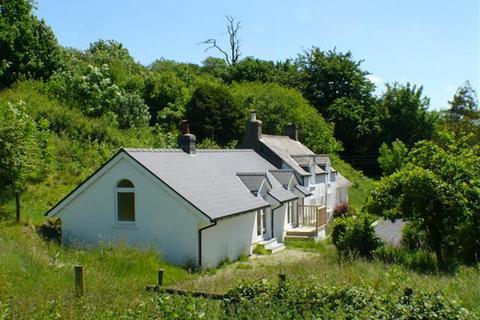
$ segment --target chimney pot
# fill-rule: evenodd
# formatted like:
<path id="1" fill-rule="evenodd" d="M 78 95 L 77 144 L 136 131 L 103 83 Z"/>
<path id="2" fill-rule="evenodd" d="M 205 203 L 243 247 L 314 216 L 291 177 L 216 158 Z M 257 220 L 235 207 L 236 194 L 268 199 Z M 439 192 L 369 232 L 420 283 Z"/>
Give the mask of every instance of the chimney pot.
<path id="1" fill-rule="evenodd" d="M 195 154 L 196 152 L 196 139 L 195 135 L 191 134 L 190 135 L 189 125 L 187 120 L 183 120 L 180 122 L 181 128 L 181 134 L 178 140 L 179 147 L 185 152 L 191 154 Z"/>
<path id="2" fill-rule="evenodd" d="M 184 134 L 189 134 L 190 132 L 189 123 L 188 125 L 188 120 L 182 120 L 180 123 L 181 129 L 181 133 Z"/>
<path id="3" fill-rule="evenodd" d="M 288 123 L 284 128 L 285 135 L 289 136 L 289 138 L 293 140 L 298 141 L 298 129 L 296 125 L 291 123 Z"/>
<path id="4" fill-rule="evenodd" d="M 250 113 L 250 122 L 255 122 L 256 120 L 256 110 L 251 110 Z"/>

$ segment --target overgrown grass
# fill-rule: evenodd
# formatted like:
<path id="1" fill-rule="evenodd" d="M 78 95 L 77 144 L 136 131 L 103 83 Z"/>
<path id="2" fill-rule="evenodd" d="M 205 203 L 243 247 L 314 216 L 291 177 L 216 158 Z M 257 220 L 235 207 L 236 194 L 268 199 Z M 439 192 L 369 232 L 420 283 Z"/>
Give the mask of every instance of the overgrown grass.
<path id="1" fill-rule="evenodd" d="M 349 188 L 349 205 L 359 210 L 363 207 L 367 198 L 370 193 L 375 187 L 376 182 L 375 180 L 364 175 L 362 172 L 355 169 L 349 164 L 343 160 L 336 156 L 332 156 L 332 166 L 339 172 L 347 178 L 353 185 Z"/>
<path id="2" fill-rule="evenodd" d="M 165 269 L 164 285 L 201 291 L 224 292 L 234 287 L 242 280 L 270 279 L 276 283 L 279 273 L 285 273 L 288 281 L 298 286 L 316 284 L 324 287 L 353 286 L 370 288 L 382 296 L 400 292 L 407 287 L 422 291 L 431 292 L 441 291 L 448 299 L 457 301 L 463 307 L 480 315 L 480 285 L 480 270 L 473 267 L 460 267 L 454 275 L 447 275 L 439 273 L 423 274 L 404 268 L 401 264 L 361 260 L 339 260 L 333 246 L 327 243 L 303 243 L 295 240 L 287 243 L 289 249 L 279 253 L 229 264 L 213 272 L 203 272 L 191 274 L 184 269 L 161 262 L 154 251 L 130 248 L 126 246 L 102 246 L 85 249 L 67 248 L 42 241 L 29 225 L 17 225 L 2 223 L 0 227 L 0 317 L 27 319 L 62 318 L 73 319 L 96 318 L 118 319 L 125 318 L 198 318 L 199 313 L 208 318 L 225 318 L 220 304 L 202 299 L 151 294 L 146 292 L 145 285 L 156 283 L 156 275 L 159 268 Z M 85 295 L 81 300 L 74 298 L 73 267 L 76 263 L 85 267 Z"/>
<path id="3" fill-rule="evenodd" d="M 300 249 L 308 251 L 318 252 L 322 253 L 326 252 L 327 248 L 327 242 L 325 241 L 317 241 L 317 242 L 313 239 L 289 239 L 285 241 L 285 243 L 286 247 L 290 249 Z"/>
<path id="4" fill-rule="evenodd" d="M 268 279 L 276 282 L 279 273 L 285 273 L 289 281 L 299 286 L 314 283 L 326 286 L 356 286 L 372 288 L 380 294 L 390 294 L 406 288 L 412 288 L 416 291 L 435 292 L 440 291 L 448 298 L 459 302 L 461 306 L 480 315 L 480 288 L 478 284 L 480 280 L 480 270 L 476 267 L 461 266 L 455 274 L 433 273 L 428 274 L 415 271 L 397 263 L 387 263 L 377 260 L 351 259 L 339 259 L 335 249 L 332 244 L 306 242 L 302 244 L 302 240 L 287 241 L 287 250 L 262 259 L 257 259 L 250 262 L 248 269 L 243 261 L 241 268 L 235 263 L 211 276 L 206 276 L 179 283 L 177 287 L 186 289 L 216 292 L 225 292 L 234 287 L 242 281 L 249 280 Z M 298 255 L 299 250 L 307 250 L 308 254 Z"/>
<path id="5" fill-rule="evenodd" d="M 150 296 L 145 291 L 145 285 L 156 283 L 156 276 L 159 268 L 165 269 L 164 283 L 168 285 L 194 277 L 182 268 L 162 262 L 154 251 L 130 248 L 124 245 L 119 245 L 114 247 L 105 245 L 87 249 L 71 249 L 42 241 L 29 225 L 10 225 L 3 223 L 0 226 L 0 319 L 2 319 L 2 312 L 16 318 L 45 318 L 58 316 L 67 319 L 108 317 L 117 314 L 124 314 L 130 309 L 134 309 L 147 302 Z M 78 264 L 84 266 L 85 294 L 81 300 L 74 298 L 73 266 Z"/>

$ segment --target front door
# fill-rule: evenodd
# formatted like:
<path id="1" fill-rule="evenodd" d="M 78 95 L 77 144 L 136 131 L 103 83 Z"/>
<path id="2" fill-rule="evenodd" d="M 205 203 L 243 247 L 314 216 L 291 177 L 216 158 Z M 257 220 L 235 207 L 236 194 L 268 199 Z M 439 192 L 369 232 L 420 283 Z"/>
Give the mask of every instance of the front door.
<path id="1" fill-rule="evenodd" d="M 265 209 L 261 209 L 257 211 L 256 216 L 257 236 L 258 239 L 265 239 L 267 236 L 267 215 L 265 211 Z"/>

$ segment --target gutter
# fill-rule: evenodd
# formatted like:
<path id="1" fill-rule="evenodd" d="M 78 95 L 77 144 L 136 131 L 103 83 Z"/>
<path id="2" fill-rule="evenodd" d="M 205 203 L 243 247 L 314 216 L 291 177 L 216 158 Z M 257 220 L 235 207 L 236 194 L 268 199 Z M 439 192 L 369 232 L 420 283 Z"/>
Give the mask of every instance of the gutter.
<path id="1" fill-rule="evenodd" d="M 217 222 L 213 221 L 213 223 L 204 227 L 199 229 L 198 232 L 198 264 L 200 268 L 202 265 L 202 231 L 217 225 Z"/>

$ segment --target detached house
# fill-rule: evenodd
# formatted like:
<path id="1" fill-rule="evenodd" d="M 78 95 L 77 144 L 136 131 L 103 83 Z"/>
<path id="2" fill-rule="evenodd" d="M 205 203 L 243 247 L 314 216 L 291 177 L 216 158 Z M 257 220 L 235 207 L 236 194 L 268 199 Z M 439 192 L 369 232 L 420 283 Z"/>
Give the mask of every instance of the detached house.
<path id="1" fill-rule="evenodd" d="M 50 210 L 46 215 L 60 217 L 62 224 L 62 239 L 65 244 L 93 244 L 101 242 L 125 242 L 132 245 L 150 246 L 157 250 L 165 260 L 178 264 L 194 263 L 203 267 L 215 267 L 224 259 L 236 260 L 242 255 L 250 255 L 255 245 L 263 245 L 267 250 L 276 251 L 284 248 L 283 242 L 286 236 L 322 237 L 327 220 L 328 188 L 321 189 L 321 181 L 332 179 L 329 163 L 317 164 L 316 155 L 307 155 L 312 159 L 305 168 L 306 161 L 298 159 L 288 165 L 264 156 L 258 148 L 231 150 L 196 150 L 196 140 L 184 122 L 178 149 L 122 149 L 97 171 Z M 317 176 L 309 173 L 318 170 L 318 190 L 315 185 Z M 256 120 L 253 113 L 249 129 Z M 309 150 L 303 146 L 302 152 Z M 265 141 L 266 134 L 260 140 Z"/>

